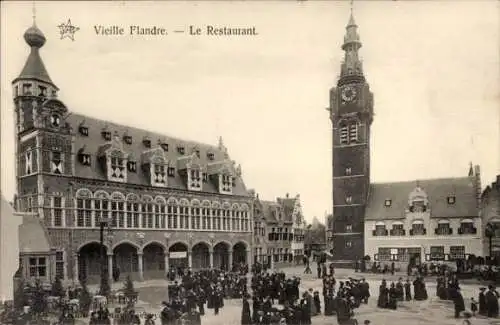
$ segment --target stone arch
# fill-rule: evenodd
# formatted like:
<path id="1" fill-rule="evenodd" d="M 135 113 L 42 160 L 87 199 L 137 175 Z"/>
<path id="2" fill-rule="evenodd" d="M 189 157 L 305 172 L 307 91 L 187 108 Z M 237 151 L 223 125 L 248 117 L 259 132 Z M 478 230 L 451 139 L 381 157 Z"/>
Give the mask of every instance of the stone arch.
<path id="1" fill-rule="evenodd" d="M 385 222 L 381 221 L 377 221 L 375 224 L 375 226 L 386 226 Z"/>
<path id="2" fill-rule="evenodd" d="M 165 258 L 166 248 L 164 244 L 157 240 L 153 240 L 148 242 L 142 247 L 143 259 L 143 275 L 144 279 L 149 279 L 164 278 L 165 272 Z"/>
<path id="3" fill-rule="evenodd" d="M 229 266 L 230 261 L 229 257 L 230 253 L 231 248 L 232 250 L 232 244 L 229 242 L 224 240 L 220 240 L 214 245 L 213 250 L 213 256 L 214 268 L 219 269 L 225 270 L 229 270 L 230 264 Z"/>
<path id="4" fill-rule="evenodd" d="M 243 240 L 239 240 L 233 245 L 232 250 L 233 257 L 232 259 L 234 264 L 247 264 L 247 256 L 249 248 L 249 246 L 247 242 Z"/>
<path id="5" fill-rule="evenodd" d="M 92 193 L 89 189 L 85 188 L 81 188 L 77 190 L 75 196 L 78 198 L 92 198 Z"/>
<path id="6" fill-rule="evenodd" d="M 417 219 L 413 219 L 411 223 L 412 225 L 423 224 L 424 224 L 424 220 L 419 218 L 415 218 Z"/>
<path id="7" fill-rule="evenodd" d="M 231 207 L 230 203 L 226 201 L 227 202 L 223 202 L 222 204 L 222 208 L 225 209 L 230 209 Z"/>
<path id="8" fill-rule="evenodd" d="M 178 240 L 169 245 L 168 249 L 169 257 L 169 263 L 170 267 L 175 267 L 173 268 L 179 267 L 188 268 L 188 256 L 189 244 L 184 241 Z"/>
<path id="9" fill-rule="evenodd" d="M 189 206 L 190 204 L 189 200 L 188 200 L 184 198 L 182 198 L 181 200 L 180 198 L 179 205 L 184 206 Z"/>
<path id="10" fill-rule="evenodd" d="M 199 241 L 193 245 L 191 250 L 192 254 L 192 268 L 195 269 L 203 269 L 210 268 L 210 255 L 209 255 L 211 245 L 204 241 Z"/>
<path id="11" fill-rule="evenodd" d="M 172 205 L 178 205 L 178 200 L 174 197 L 169 197 L 167 201 L 167 204 Z"/>
<path id="12" fill-rule="evenodd" d="M 450 224 L 450 221 L 447 219 L 439 219 L 437 223 L 440 224 Z"/>
<path id="13" fill-rule="evenodd" d="M 94 198 L 99 199 L 109 199 L 110 197 L 109 193 L 105 192 L 107 191 L 101 190 L 97 190 L 94 194 Z"/>
<path id="14" fill-rule="evenodd" d="M 212 204 L 212 208 L 219 208 L 220 207 L 220 203 L 216 201 L 213 201 Z"/>
<path id="15" fill-rule="evenodd" d="M 107 270 L 107 252 L 109 251 L 109 247 L 104 243 L 105 248 L 104 257 L 102 256 L 101 251 L 102 247 L 98 241 L 89 241 L 82 244 L 77 248 L 78 258 L 78 268 L 79 280 L 83 279 L 90 283 L 98 283 L 100 278 L 101 273 L 101 269 L 103 266 Z M 103 258 L 105 259 L 103 262 Z"/>
<path id="16" fill-rule="evenodd" d="M 164 197 L 160 196 L 156 196 L 154 199 L 154 202 L 158 204 L 166 204 L 167 202 Z"/>
<path id="17" fill-rule="evenodd" d="M 233 247 L 237 245 L 237 244 L 241 244 L 246 248 L 244 249 L 249 250 L 251 246 L 250 245 L 247 241 L 242 239 L 238 239 L 233 246 Z"/>
<path id="18" fill-rule="evenodd" d="M 240 205 L 237 203 L 233 203 L 231 207 L 231 209 L 235 210 L 239 210 L 240 209 Z"/>
<path id="19" fill-rule="evenodd" d="M 474 221 L 472 219 L 468 218 L 464 218 L 460 220 L 460 223 L 474 223 Z"/>
<path id="20" fill-rule="evenodd" d="M 206 200 L 203 200 L 201 204 L 203 207 L 210 207 L 211 205 L 210 201 Z"/>
<path id="21" fill-rule="evenodd" d="M 136 248 L 136 249 L 139 253 L 141 251 L 141 247 L 137 244 L 130 240 L 125 239 L 113 244 L 112 249 L 114 250 L 119 246 L 124 244 L 128 244 Z"/>
<path id="22" fill-rule="evenodd" d="M 345 117 L 338 120 L 336 124 L 336 128 L 338 128 L 342 126 L 340 125 L 346 124 L 350 125 L 351 124 L 356 124 L 360 125 L 361 123 L 360 119 L 358 117 L 354 116 L 349 116 L 351 117 Z"/>
<path id="23" fill-rule="evenodd" d="M 241 206 L 241 210 L 246 211 L 250 210 L 249 209 L 249 206 L 245 203 L 244 202 Z"/>
<path id="24" fill-rule="evenodd" d="M 136 202 L 140 201 L 139 196 L 133 193 L 129 193 L 128 195 L 127 193 L 126 200 L 128 201 L 132 201 Z"/>
<path id="25" fill-rule="evenodd" d="M 142 195 L 142 198 L 141 198 L 143 202 L 153 202 L 153 197 L 149 195 Z"/>
<path id="26" fill-rule="evenodd" d="M 191 202 L 191 206 L 200 206 L 201 202 L 197 199 L 192 199 Z"/>
<path id="27" fill-rule="evenodd" d="M 125 198 L 125 197 L 123 193 L 116 191 L 112 193 L 110 197 L 111 197 L 112 200 L 118 200 L 122 201 L 123 200 L 124 202 Z"/>

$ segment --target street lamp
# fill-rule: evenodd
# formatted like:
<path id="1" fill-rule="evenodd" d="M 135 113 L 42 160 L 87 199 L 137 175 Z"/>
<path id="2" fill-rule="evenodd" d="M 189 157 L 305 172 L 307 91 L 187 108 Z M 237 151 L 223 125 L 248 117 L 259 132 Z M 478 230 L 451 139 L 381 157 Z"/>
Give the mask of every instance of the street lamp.
<path id="1" fill-rule="evenodd" d="M 488 236 L 489 242 L 489 254 L 490 262 L 492 259 L 492 239 L 495 235 L 496 226 L 495 225 L 491 223 L 487 223 L 485 229 L 485 234 L 487 238 Z"/>
<path id="2" fill-rule="evenodd" d="M 104 231 L 107 226 L 109 236 L 111 233 L 111 225 L 110 218 L 100 218 L 99 222 L 100 228 L 100 246 L 101 248 L 100 253 L 101 261 L 100 284 L 100 295 L 107 297 L 110 293 L 110 289 L 108 273 L 112 270 L 107 270 L 106 251 L 106 247 L 104 243 Z M 111 250 L 111 244 L 110 247 Z"/>

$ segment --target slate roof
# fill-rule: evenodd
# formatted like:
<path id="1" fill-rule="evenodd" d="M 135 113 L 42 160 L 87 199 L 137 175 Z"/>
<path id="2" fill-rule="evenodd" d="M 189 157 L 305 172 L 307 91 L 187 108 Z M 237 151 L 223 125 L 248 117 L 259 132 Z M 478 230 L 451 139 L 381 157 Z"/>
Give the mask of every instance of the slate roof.
<path id="1" fill-rule="evenodd" d="M 40 56 L 38 49 L 32 49 L 22 70 L 18 78 L 13 81 L 14 82 L 21 78 L 30 79 L 34 79 L 52 84 L 54 85 L 50 77 Z"/>
<path id="2" fill-rule="evenodd" d="M 287 223 L 293 223 L 293 215 L 296 198 L 277 198 L 277 201 L 270 201 L 258 200 L 255 206 L 260 205 L 260 215 L 264 218 L 267 223 L 275 223 L 277 224 L 282 222 Z M 277 217 L 280 209 L 281 211 L 282 218 L 280 219 Z"/>
<path id="3" fill-rule="evenodd" d="M 104 169 L 98 164 L 98 157 L 103 146 L 110 142 L 105 140 L 102 135 L 102 131 L 106 130 L 111 133 L 112 142 L 115 136 L 123 146 L 123 150 L 129 154 L 129 160 L 137 161 L 137 172 L 127 172 L 127 183 L 147 186 L 151 185 L 149 178 L 142 170 L 142 161 L 147 151 L 157 148 L 161 148 L 160 143 L 168 144 L 168 151 L 163 153 L 170 166 L 176 168 L 175 177 L 168 177 L 168 188 L 187 190 L 187 184 L 178 170 L 185 168 L 190 156 L 194 156 L 198 163 L 210 171 L 219 170 L 214 165 L 221 166 L 223 162 L 227 163 L 232 171 L 235 178 L 235 184 L 232 195 L 249 196 L 248 192 L 242 179 L 235 171 L 234 163 L 230 161 L 226 148 L 182 139 L 137 128 L 118 124 L 78 114 L 72 113 L 66 119 L 76 134 L 75 139 L 75 152 L 82 150 L 91 156 L 91 166 L 86 166 L 77 161 L 75 165 L 75 176 L 83 178 L 105 180 L 107 179 Z M 219 193 L 217 186 L 209 180 L 203 183 L 202 192 Z M 82 135 L 79 131 L 80 126 L 88 127 L 88 136 Z M 125 135 L 132 137 L 132 144 L 127 144 L 123 139 Z M 142 142 L 146 137 L 151 143 L 151 148 L 147 148 Z M 184 155 L 178 152 L 178 146 L 184 146 Z M 213 153 L 214 159 L 210 160 L 206 154 Z M 200 158 L 195 157 L 197 149 L 200 153 Z"/>
<path id="4" fill-rule="evenodd" d="M 43 225 L 42 224 L 42 220 L 36 215 L 25 214 L 27 215 L 23 215 L 23 223 L 19 227 L 19 245 L 20 253 L 44 253 L 50 251 L 50 244 L 48 235 Z"/>
<path id="5" fill-rule="evenodd" d="M 479 215 L 476 196 L 477 194 L 474 175 L 473 177 L 446 178 L 438 179 L 418 180 L 418 184 L 428 197 L 431 213 L 431 217 L 437 218 L 456 217 L 475 217 Z M 405 217 L 405 211 L 408 207 L 409 194 L 417 188 L 417 181 L 408 181 L 404 182 L 382 183 L 371 184 L 365 216 L 365 220 L 401 219 Z M 455 204 L 448 204 L 448 196 L 455 196 Z M 385 206 L 385 200 L 391 200 L 391 206 Z"/>

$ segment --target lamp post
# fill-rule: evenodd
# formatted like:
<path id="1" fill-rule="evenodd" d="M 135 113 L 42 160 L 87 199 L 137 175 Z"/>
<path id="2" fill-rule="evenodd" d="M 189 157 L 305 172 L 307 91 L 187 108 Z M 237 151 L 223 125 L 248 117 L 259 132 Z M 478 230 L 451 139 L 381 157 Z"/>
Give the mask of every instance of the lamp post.
<path id="1" fill-rule="evenodd" d="M 107 262 L 106 260 L 107 256 L 106 251 L 106 247 L 104 243 L 104 232 L 107 227 L 108 234 L 111 234 L 111 227 L 110 218 L 101 218 L 99 222 L 100 228 L 100 245 L 101 249 L 100 253 L 101 261 L 100 284 L 100 295 L 107 297 L 110 293 L 110 289 L 108 273 L 112 271 L 107 269 Z"/>
<path id="2" fill-rule="evenodd" d="M 489 240 L 489 256 L 491 262 L 492 260 L 492 238 L 494 237 L 496 228 L 494 224 L 490 223 L 487 223 L 485 229 L 485 234 L 486 236 Z"/>

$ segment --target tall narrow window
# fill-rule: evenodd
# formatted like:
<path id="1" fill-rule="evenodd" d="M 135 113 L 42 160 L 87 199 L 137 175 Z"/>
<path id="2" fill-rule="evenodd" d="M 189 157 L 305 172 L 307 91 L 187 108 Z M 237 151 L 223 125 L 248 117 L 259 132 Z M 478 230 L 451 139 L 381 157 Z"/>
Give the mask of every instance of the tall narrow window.
<path id="1" fill-rule="evenodd" d="M 96 199 L 94 203 L 95 207 L 95 225 L 98 226 L 102 220 L 106 220 L 109 216 L 109 202 L 107 199 L 101 198 L 103 199 Z"/>
<path id="2" fill-rule="evenodd" d="M 177 206 L 173 205 L 168 205 L 167 210 L 168 224 L 168 228 L 171 229 L 176 229 L 178 228 L 177 217 Z"/>
<path id="3" fill-rule="evenodd" d="M 91 222 L 92 222 L 91 218 L 92 214 L 91 203 L 91 199 L 77 199 L 77 227 L 91 227 Z"/>
<path id="4" fill-rule="evenodd" d="M 358 127 L 357 123 L 354 123 L 349 126 L 349 142 L 352 143 L 358 142 Z"/>
<path id="5" fill-rule="evenodd" d="M 135 203 L 129 202 L 127 204 L 127 218 L 126 222 L 127 228 L 139 228 L 139 203 Z"/>
<path id="6" fill-rule="evenodd" d="M 189 214 L 188 207 L 182 206 L 180 207 L 179 208 L 180 223 L 179 228 L 182 229 L 189 229 Z"/>
<path id="7" fill-rule="evenodd" d="M 142 227 L 145 228 L 153 228 L 153 204 L 151 203 L 144 203 L 142 206 Z"/>
<path id="8" fill-rule="evenodd" d="M 111 219 L 111 225 L 112 227 L 123 228 L 125 227 L 124 212 L 124 202 L 118 201 L 112 201 L 111 204 L 111 214 L 112 212 Z"/>
<path id="9" fill-rule="evenodd" d="M 64 252 L 62 251 L 57 251 L 56 254 L 56 278 L 58 278 L 62 280 L 64 280 Z"/>
<path id="10" fill-rule="evenodd" d="M 32 164 L 33 166 L 32 159 L 32 153 L 31 151 L 27 151 L 25 154 L 25 174 L 28 175 L 32 173 Z"/>
<path id="11" fill-rule="evenodd" d="M 53 216 L 54 226 L 59 227 L 63 225 L 62 206 L 62 198 L 60 197 L 54 197 L 53 200 L 54 205 L 53 206 Z"/>
<path id="12" fill-rule="evenodd" d="M 340 130 L 340 144 L 348 144 L 349 137 L 348 134 L 348 129 L 347 125 L 341 125 Z"/>
<path id="13" fill-rule="evenodd" d="M 155 207 L 156 216 L 155 217 L 155 228 L 165 229 L 166 227 L 166 207 L 164 204 L 160 203 L 157 203 Z"/>
<path id="14" fill-rule="evenodd" d="M 191 208 L 191 228 L 194 229 L 200 229 L 201 223 L 200 208 L 196 207 L 192 207 L 194 208 Z"/>

